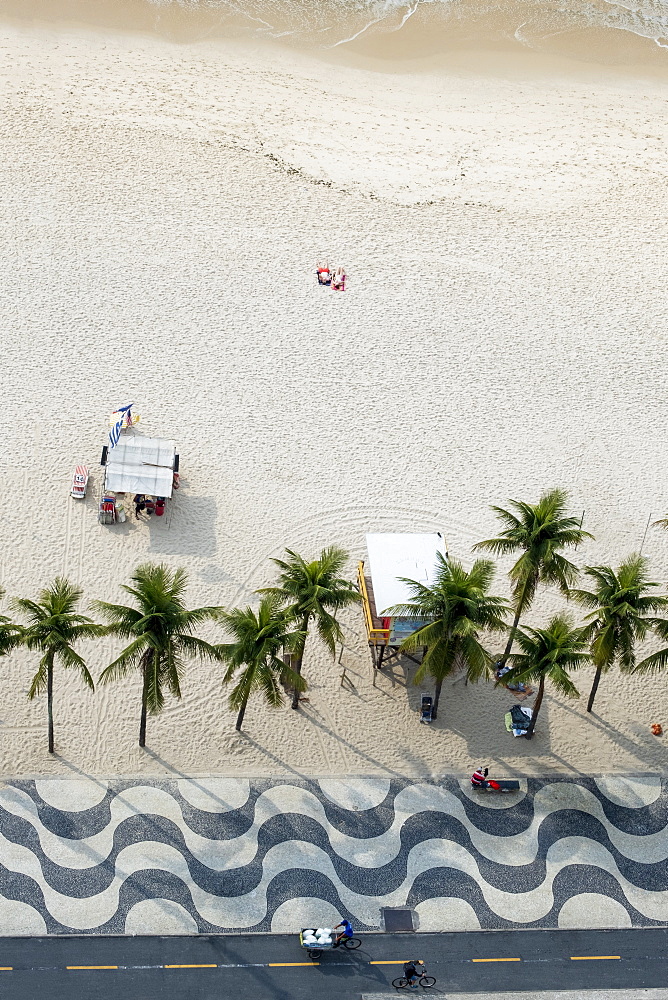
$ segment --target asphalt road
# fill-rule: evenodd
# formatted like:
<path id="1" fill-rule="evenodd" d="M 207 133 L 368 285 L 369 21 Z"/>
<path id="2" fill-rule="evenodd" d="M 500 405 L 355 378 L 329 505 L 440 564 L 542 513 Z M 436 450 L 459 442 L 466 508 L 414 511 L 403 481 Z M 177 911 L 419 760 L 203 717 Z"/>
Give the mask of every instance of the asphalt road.
<path id="1" fill-rule="evenodd" d="M 421 957 L 436 980 L 435 996 L 472 992 L 664 987 L 668 981 L 668 928 L 599 931 L 499 931 L 434 934 L 366 934 L 360 949 L 352 952 L 337 951 L 325 954 L 318 964 L 311 963 L 295 937 L 280 935 L 248 935 L 181 937 L 65 937 L 0 939 L 0 996 L 18 1000 L 119 1000 L 126 997 L 135 1000 L 219 1000 L 230 997 L 256 1000 L 357 1000 L 365 993 L 392 993 L 391 980 L 400 975 L 403 960 Z"/>

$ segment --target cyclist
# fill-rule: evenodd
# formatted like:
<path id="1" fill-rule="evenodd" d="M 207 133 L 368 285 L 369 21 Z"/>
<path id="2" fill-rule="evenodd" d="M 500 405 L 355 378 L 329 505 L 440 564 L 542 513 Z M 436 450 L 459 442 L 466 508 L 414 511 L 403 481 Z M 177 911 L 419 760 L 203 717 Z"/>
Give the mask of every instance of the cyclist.
<path id="1" fill-rule="evenodd" d="M 418 987 L 419 980 L 426 972 L 423 961 L 421 960 L 410 960 L 404 964 L 404 976 L 406 979 L 410 988 L 417 989 Z"/>
<path id="2" fill-rule="evenodd" d="M 348 920 L 342 918 L 339 924 L 333 928 L 332 933 L 335 939 L 334 947 L 338 947 L 340 945 L 344 938 L 353 938 L 353 930 L 352 926 Z"/>

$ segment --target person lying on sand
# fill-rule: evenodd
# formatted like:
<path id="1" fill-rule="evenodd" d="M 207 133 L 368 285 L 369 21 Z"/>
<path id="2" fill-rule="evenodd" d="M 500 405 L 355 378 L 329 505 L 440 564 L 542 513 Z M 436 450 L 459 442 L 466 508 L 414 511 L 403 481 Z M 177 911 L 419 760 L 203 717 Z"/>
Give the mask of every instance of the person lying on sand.
<path id="1" fill-rule="evenodd" d="M 331 284 L 333 289 L 343 291 L 345 287 L 345 278 L 346 276 L 343 267 L 338 267 L 335 272 L 331 279 Z"/>
<path id="2" fill-rule="evenodd" d="M 318 265 L 316 272 L 319 284 L 330 285 L 332 280 L 332 274 L 328 264 Z"/>

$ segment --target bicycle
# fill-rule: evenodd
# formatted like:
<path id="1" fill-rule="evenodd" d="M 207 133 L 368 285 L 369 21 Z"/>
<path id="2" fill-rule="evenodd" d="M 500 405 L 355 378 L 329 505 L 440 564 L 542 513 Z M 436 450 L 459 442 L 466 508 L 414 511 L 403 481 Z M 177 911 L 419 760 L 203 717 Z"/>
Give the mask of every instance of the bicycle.
<path id="1" fill-rule="evenodd" d="M 341 941 L 339 946 L 342 946 L 349 950 L 354 950 L 360 947 L 362 943 L 360 939 L 353 937 L 344 937 Z"/>
<path id="2" fill-rule="evenodd" d="M 343 938 L 338 945 L 328 945 L 326 949 L 320 948 L 307 948 L 308 955 L 312 960 L 319 959 L 322 955 L 324 950 L 330 950 L 336 947 L 343 947 L 349 950 L 353 950 L 358 949 L 361 945 L 361 940 L 354 937 Z"/>
<path id="3" fill-rule="evenodd" d="M 435 977 L 429 976 L 423 971 L 418 980 L 418 984 L 423 988 L 430 988 L 436 985 L 436 981 Z M 400 977 L 392 981 L 392 986 L 396 989 L 408 988 L 409 984 L 408 978 Z"/>

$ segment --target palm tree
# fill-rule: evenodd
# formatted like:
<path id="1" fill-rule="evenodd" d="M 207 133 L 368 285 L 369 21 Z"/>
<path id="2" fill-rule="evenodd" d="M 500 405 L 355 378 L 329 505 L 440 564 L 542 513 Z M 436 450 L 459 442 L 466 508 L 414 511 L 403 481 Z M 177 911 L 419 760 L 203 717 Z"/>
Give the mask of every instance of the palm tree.
<path id="1" fill-rule="evenodd" d="M 517 631 L 517 640 L 522 652 L 510 655 L 511 669 L 504 675 L 502 683 L 528 680 L 538 682 L 538 690 L 529 727 L 525 738 L 532 738 L 543 699 L 546 679 L 550 680 L 560 692 L 571 697 L 580 696 L 569 675 L 569 670 L 577 669 L 591 660 L 588 650 L 588 627 L 574 627 L 569 617 L 564 615 L 557 615 L 550 620 L 546 628 L 542 629 L 527 628 Z"/>
<path id="2" fill-rule="evenodd" d="M 124 677 L 133 670 L 139 669 L 142 677 L 142 689 L 139 746 L 145 747 L 147 713 L 158 715 L 164 707 L 164 685 L 175 698 L 181 699 L 181 682 L 185 659 L 196 657 L 206 660 L 218 659 L 217 648 L 192 633 L 197 626 L 207 620 L 215 618 L 221 609 L 214 607 L 204 607 L 188 610 L 184 602 L 188 574 L 182 568 L 172 571 L 167 565 L 146 563 L 138 566 L 131 578 L 134 585 L 123 585 L 123 589 L 135 599 L 135 607 L 96 601 L 95 607 L 107 622 L 106 632 L 131 641 L 101 675 L 100 680 L 105 683 Z"/>
<path id="3" fill-rule="evenodd" d="M 0 656 L 5 655 L 19 644 L 23 630 L 19 625 L 14 622 L 7 616 L 0 615 Z M 4 589 L 0 586 L 0 601 L 5 595 Z"/>
<path id="4" fill-rule="evenodd" d="M 360 600 L 360 596 L 354 584 L 340 576 L 349 554 L 334 545 L 322 550 L 319 558 L 309 563 L 291 549 L 286 549 L 289 559 L 272 559 L 281 571 L 278 586 L 261 589 L 259 593 L 275 596 L 293 616 L 297 624 L 297 630 L 303 637 L 294 650 L 295 661 L 294 673 L 301 676 L 306 643 L 310 625 L 314 624 L 320 638 L 334 656 L 336 642 L 342 641 L 342 633 L 336 617 L 338 611 Z M 299 694 L 303 687 L 295 685 L 291 705 L 292 709 L 299 709 Z"/>
<path id="5" fill-rule="evenodd" d="M 500 555 L 522 553 L 509 571 L 512 587 L 514 618 L 500 664 L 505 663 L 511 651 L 521 616 L 531 607 L 539 583 L 556 584 L 565 594 L 577 578 L 578 568 L 560 553 L 560 549 L 576 546 L 585 538 L 593 538 L 591 534 L 583 530 L 577 518 L 566 516 L 567 493 L 558 488 L 541 495 L 538 503 L 534 505 L 515 500 L 508 501 L 513 510 L 492 506 L 505 528 L 498 537 L 479 542 L 473 547 Z"/>
<path id="6" fill-rule="evenodd" d="M 491 661 L 490 653 L 481 645 L 480 633 L 505 631 L 508 606 L 502 598 L 490 596 L 488 591 L 496 571 L 492 560 L 477 560 L 468 573 L 459 562 L 445 558 L 438 552 L 436 580 L 432 587 L 404 578 L 412 597 L 407 603 L 391 608 L 391 614 L 427 619 L 427 623 L 420 626 L 402 642 L 400 649 L 407 652 L 413 652 L 421 648 L 427 649 L 416 674 L 415 683 L 419 684 L 429 674 L 436 682 L 433 710 L 433 718 L 437 715 L 442 685 L 445 678 L 461 667 L 466 671 L 467 680 L 476 681 L 488 675 Z"/>
<path id="7" fill-rule="evenodd" d="M 238 711 L 235 729 L 240 732 L 250 694 L 260 690 L 271 707 L 279 707 L 283 701 L 281 682 L 291 683 L 297 692 L 305 688 L 305 681 L 297 672 L 286 666 L 280 656 L 283 649 L 293 651 L 303 649 L 305 634 L 294 629 L 294 619 L 291 609 L 282 608 L 280 595 L 268 594 L 261 600 L 257 613 L 250 607 L 220 613 L 220 620 L 226 630 L 234 637 L 234 641 L 217 646 L 219 656 L 228 664 L 223 680 L 225 684 L 237 679 L 229 698 L 230 707 Z"/>
<path id="8" fill-rule="evenodd" d="M 668 646 L 651 654 L 631 668 L 629 672 L 635 674 L 651 674 L 658 673 L 664 670 L 668 667 Z M 663 642 L 668 641 L 668 620 L 664 619 L 655 619 L 652 624 L 652 630 Z"/>
<path id="9" fill-rule="evenodd" d="M 581 606 L 590 609 L 588 617 L 592 659 L 595 666 L 595 674 L 586 710 L 591 713 L 602 673 L 608 671 L 616 662 L 625 672 L 632 672 L 636 667 L 635 643 L 643 641 L 661 620 L 654 617 L 654 612 L 668 606 L 668 597 L 649 593 L 650 589 L 661 585 L 648 579 L 648 560 L 638 554 L 632 554 L 622 562 L 617 571 L 609 566 L 586 567 L 584 571 L 594 582 L 594 591 L 571 590 L 568 595 Z"/>
<path id="10" fill-rule="evenodd" d="M 27 617 L 27 625 L 21 632 L 19 641 L 31 650 L 37 650 L 42 654 L 37 671 L 32 680 L 28 695 L 31 700 L 46 689 L 48 714 L 48 752 L 54 754 L 53 693 L 53 674 L 56 660 L 65 668 L 74 668 L 78 670 L 85 685 L 94 691 L 94 682 L 82 657 L 75 651 L 74 646 L 80 640 L 98 636 L 103 632 L 102 627 L 75 610 L 82 595 L 82 590 L 65 579 L 58 576 L 51 586 L 41 591 L 37 600 L 18 599 L 13 602 L 13 607 Z"/>

